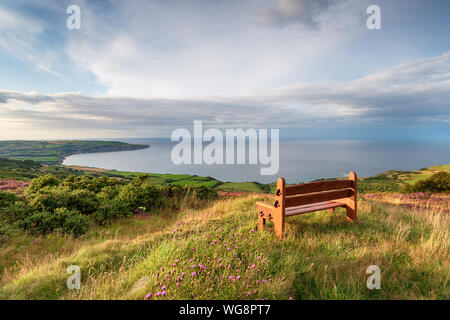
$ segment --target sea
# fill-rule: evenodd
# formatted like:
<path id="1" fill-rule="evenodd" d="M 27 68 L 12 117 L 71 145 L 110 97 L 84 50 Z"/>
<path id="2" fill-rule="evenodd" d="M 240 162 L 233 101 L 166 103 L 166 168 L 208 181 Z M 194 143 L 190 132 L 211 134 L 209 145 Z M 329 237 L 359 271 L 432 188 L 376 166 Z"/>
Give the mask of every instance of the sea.
<path id="1" fill-rule="evenodd" d="M 64 160 L 63 165 L 75 165 L 102 168 L 113 170 L 152 173 L 186 174 L 212 177 L 225 182 L 230 181 L 236 182 L 249 181 L 268 183 L 276 181 L 278 177 L 284 177 L 288 183 L 295 183 L 324 178 L 342 177 L 347 176 L 349 171 L 355 171 L 361 177 L 372 176 L 388 170 L 416 170 L 430 166 L 450 163 L 450 142 L 445 141 L 405 140 L 401 141 L 383 140 L 350 140 L 328 139 L 309 139 L 291 138 L 281 139 L 279 145 L 279 171 L 272 175 L 262 175 L 260 169 L 267 166 L 259 164 L 244 164 L 225 164 L 221 165 L 193 164 L 175 165 L 171 158 L 171 150 L 177 143 L 165 138 L 130 138 L 128 139 L 109 139 L 130 143 L 148 144 L 151 148 L 131 151 L 107 152 L 71 155 Z"/>

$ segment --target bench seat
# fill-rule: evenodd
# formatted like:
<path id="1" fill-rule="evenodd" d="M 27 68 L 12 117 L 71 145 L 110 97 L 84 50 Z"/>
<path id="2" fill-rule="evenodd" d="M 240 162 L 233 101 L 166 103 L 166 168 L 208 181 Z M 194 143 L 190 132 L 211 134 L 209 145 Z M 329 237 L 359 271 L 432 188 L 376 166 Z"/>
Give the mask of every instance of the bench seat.
<path id="1" fill-rule="evenodd" d="M 334 201 L 324 201 L 326 202 L 322 202 L 311 204 L 303 205 L 299 206 L 289 207 L 285 209 L 285 215 L 287 216 L 291 216 L 308 213 L 318 211 L 337 208 L 341 207 L 345 208 L 346 207 L 345 203 L 342 203 Z"/>

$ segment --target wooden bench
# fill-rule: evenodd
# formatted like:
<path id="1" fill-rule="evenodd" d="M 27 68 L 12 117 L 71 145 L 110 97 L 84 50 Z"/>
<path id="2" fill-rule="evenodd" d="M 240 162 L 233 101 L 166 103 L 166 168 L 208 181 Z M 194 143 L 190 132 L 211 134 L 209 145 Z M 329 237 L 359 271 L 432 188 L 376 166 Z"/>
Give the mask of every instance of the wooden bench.
<path id="1" fill-rule="evenodd" d="M 282 239 L 284 234 L 285 224 L 285 218 L 291 216 L 323 210 L 328 210 L 332 213 L 335 208 L 341 207 L 346 208 L 347 217 L 351 222 L 357 219 L 357 176 L 355 172 L 350 172 L 348 180 L 327 180 L 288 186 L 286 186 L 284 177 L 279 178 L 277 182 L 276 202 L 272 205 L 262 202 L 257 202 L 258 210 L 258 229 L 263 230 L 267 219 L 274 222 L 274 231 L 278 238 Z"/>

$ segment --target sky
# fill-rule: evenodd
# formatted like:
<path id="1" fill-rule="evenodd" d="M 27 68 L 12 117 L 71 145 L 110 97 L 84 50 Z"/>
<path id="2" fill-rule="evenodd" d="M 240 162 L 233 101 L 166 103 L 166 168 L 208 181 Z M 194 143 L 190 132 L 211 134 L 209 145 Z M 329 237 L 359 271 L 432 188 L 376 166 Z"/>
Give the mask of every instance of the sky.
<path id="1" fill-rule="evenodd" d="M 55 0 L 45 1 L 1 0 L 0 8 L 0 140 L 151 137 L 169 136 L 177 128 L 192 128 L 194 120 L 203 120 L 204 126 L 218 128 L 280 128 L 281 136 L 317 138 L 393 138 L 449 140 L 450 133 L 450 1 L 386 0 L 162 0 L 107 1 Z M 66 22 L 70 15 L 65 11 L 70 4 L 79 6 L 81 14 L 81 29 L 67 29 Z M 366 11 L 370 5 L 379 5 L 382 29 L 368 30 L 366 22 L 370 15 Z"/>

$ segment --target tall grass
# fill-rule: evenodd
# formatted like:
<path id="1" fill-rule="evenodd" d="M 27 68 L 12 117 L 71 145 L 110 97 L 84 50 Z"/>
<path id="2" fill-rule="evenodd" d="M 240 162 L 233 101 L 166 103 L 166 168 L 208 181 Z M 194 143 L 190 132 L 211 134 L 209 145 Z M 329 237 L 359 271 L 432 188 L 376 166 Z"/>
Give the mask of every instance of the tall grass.
<path id="1" fill-rule="evenodd" d="M 286 240 L 280 241 L 273 236 L 270 223 L 266 232 L 256 232 L 255 201 L 265 199 L 260 196 L 249 196 L 236 199 L 224 199 L 213 202 L 205 208 L 193 209 L 191 203 L 175 212 L 168 211 L 119 220 L 106 229 L 96 228 L 80 239 L 54 235 L 40 237 L 38 241 L 18 237 L 0 247 L 0 259 L 8 258 L 8 265 L 2 273 L 0 295 L 4 299 L 144 299 L 151 292 L 149 299 L 307 299 L 449 299 L 449 223 L 448 214 L 429 211 L 413 211 L 366 201 L 359 201 L 358 223 L 346 221 L 344 211 L 311 213 L 287 219 Z M 66 268 L 73 264 L 82 268 L 81 290 L 69 290 L 66 286 Z M 375 264 L 381 268 L 381 290 L 370 290 L 366 287 L 367 267 Z M 21 250 L 13 252 L 18 240 L 23 242 Z"/>

